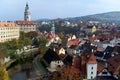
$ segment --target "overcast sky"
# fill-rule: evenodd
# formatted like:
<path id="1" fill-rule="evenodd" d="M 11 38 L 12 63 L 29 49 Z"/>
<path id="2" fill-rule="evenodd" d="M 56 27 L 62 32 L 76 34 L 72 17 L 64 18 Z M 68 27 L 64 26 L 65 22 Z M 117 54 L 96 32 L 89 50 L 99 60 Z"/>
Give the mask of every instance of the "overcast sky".
<path id="1" fill-rule="evenodd" d="M 12 20 L 12 21 L 16 20 L 20 20 L 24 19 L 24 9 L 27 2 L 28 2 L 31 14 L 31 19 L 34 20 L 45 18 L 54 19 L 54 18 L 58 18 L 75 17 L 87 15 L 99 13 L 101 13 L 115 11 L 120 11 L 120 0 L 0 0 L 0 20 L 4 21 L 8 20 Z"/>

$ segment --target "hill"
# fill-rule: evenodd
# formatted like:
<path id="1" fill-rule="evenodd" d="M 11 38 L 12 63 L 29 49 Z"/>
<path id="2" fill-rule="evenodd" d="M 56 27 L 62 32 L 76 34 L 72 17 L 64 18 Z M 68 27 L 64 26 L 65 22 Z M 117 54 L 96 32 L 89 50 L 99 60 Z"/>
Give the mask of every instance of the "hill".
<path id="1" fill-rule="evenodd" d="M 115 12 L 110 12 L 97 14 L 84 16 L 79 17 L 65 18 L 60 20 L 64 20 L 62 21 L 66 20 L 68 21 L 72 21 L 75 22 L 73 21 L 84 20 L 92 20 L 106 22 L 113 22 L 118 24 L 119 23 L 120 25 L 120 11 L 113 11 Z M 44 20 L 45 21 L 49 21 L 53 19 L 44 19 Z M 36 20 L 38 21 L 42 21 L 43 19 L 40 19 L 41 20 Z"/>

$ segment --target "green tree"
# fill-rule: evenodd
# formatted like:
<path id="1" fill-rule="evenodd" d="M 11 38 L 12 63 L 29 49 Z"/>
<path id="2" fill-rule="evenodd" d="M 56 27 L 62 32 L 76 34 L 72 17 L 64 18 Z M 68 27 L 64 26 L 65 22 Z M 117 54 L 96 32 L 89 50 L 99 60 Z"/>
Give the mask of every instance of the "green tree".
<path id="1" fill-rule="evenodd" d="M 7 53 L 5 49 L 0 49 L 0 61 L 3 65 L 4 59 L 5 58 Z"/>
<path id="2" fill-rule="evenodd" d="M 27 38 L 24 38 L 23 44 L 25 45 L 23 46 L 31 45 L 32 44 L 32 40 L 26 37 Z"/>
<path id="3" fill-rule="evenodd" d="M 27 33 L 26 32 L 26 37 L 30 38 L 31 39 L 32 39 L 38 36 L 38 33 L 35 31 L 31 31 Z"/>
<path id="4" fill-rule="evenodd" d="M 23 32 L 20 32 L 20 35 L 19 42 L 23 45 L 19 45 L 19 48 L 21 46 L 25 46 L 33 44 L 32 43 L 32 39 L 31 39 L 25 35 L 27 34 Z"/>
<path id="5" fill-rule="evenodd" d="M 25 36 L 25 34 L 22 30 L 20 33 L 20 37 L 19 38 L 20 40 L 24 40 Z"/>
<path id="6" fill-rule="evenodd" d="M 40 54 L 45 54 L 46 48 L 46 44 L 48 43 L 48 39 L 47 41 L 46 37 L 42 36 L 39 38 L 40 45 L 39 43 L 39 48 L 38 48 L 40 52 Z"/>
<path id="7" fill-rule="evenodd" d="M 32 45 L 37 45 L 38 46 L 40 44 L 39 39 L 38 37 L 35 37 L 32 42 Z"/>
<path id="8" fill-rule="evenodd" d="M 47 41 L 46 37 L 42 36 L 39 38 L 40 45 L 45 46 L 46 46 L 47 42 L 48 44 L 48 39 Z"/>

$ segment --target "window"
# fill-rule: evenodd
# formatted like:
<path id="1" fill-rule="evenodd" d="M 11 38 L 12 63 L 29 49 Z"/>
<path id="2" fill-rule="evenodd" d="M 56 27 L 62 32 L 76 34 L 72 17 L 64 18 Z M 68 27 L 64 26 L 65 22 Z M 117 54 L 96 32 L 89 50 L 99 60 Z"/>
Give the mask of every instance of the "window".
<path id="1" fill-rule="evenodd" d="M 107 74 L 107 72 L 102 72 L 103 74 Z"/>
<path id="2" fill-rule="evenodd" d="M 93 72 L 90 73 L 93 74 Z"/>
<path id="3" fill-rule="evenodd" d="M 93 67 L 90 68 L 93 69 Z"/>

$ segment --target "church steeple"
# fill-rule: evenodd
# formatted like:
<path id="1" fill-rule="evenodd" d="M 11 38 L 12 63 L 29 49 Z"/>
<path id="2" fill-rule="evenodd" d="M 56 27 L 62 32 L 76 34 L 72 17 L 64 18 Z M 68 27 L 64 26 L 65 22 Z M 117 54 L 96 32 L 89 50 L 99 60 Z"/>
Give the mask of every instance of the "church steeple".
<path id="1" fill-rule="evenodd" d="M 55 26 L 53 21 L 52 24 L 51 30 L 55 38 Z"/>
<path id="2" fill-rule="evenodd" d="M 30 15 L 29 6 L 27 2 L 26 5 L 24 15 L 24 20 L 25 20 L 29 21 L 30 19 Z"/>

